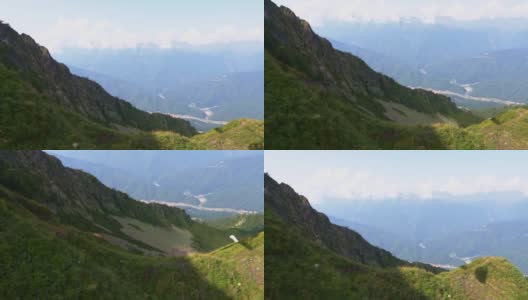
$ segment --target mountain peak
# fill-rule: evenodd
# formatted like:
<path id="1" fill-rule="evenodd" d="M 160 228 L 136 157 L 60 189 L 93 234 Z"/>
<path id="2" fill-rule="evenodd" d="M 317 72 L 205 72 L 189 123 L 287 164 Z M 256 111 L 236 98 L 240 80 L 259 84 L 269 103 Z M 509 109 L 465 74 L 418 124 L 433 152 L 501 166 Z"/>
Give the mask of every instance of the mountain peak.
<path id="1" fill-rule="evenodd" d="M 4 21 L 0 21 L 0 42 L 3 43 L 9 43 L 10 40 L 17 37 L 18 35 L 18 33 L 7 23 L 2 22 Z"/>

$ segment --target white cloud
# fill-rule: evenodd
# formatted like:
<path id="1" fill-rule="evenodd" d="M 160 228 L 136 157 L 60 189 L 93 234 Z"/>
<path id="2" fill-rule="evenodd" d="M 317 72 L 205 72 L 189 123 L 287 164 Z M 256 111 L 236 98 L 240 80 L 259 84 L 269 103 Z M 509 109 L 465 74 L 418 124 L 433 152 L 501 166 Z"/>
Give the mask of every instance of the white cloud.
<path id="1" fill-rule="evenodd" d="M 437 16 L 449 16 L 461 20 L 472 20 L 484 18 L 526 18 L 528 14 L 528 2 L 523 0 L 468 0 L 464 1 L 456 0 L 431 0 L 425 1 L 417 0 L 302 0 L 277 0 L 276 3 L 289 7 L 298 15 L 315 25 L 320 25 L 327 21 L 352 21 L 356 20 L 367 21 L 397 21 L 401 18 L 416 17 L 428 22 L 433 22 Z"/>
<path id="2" fill-rule="evenodd" d="M 411 195 L 419 199 L 426 200 L 432 199 L 435 193 L 446 193 L 456 196 L 462 196 L 483 193 L 520 191 L 528 197 L 528 180 L 518 177 L 502 177 L 488 176 L 466 177 L 437 177 L 433 178 L 426 175 L 422 176 L 418 179 L 414 177 L 410 179 L 404 176 L 396 176 L 376 174 L 366 171 L 353 171 L 343 168 L 328 168 L 315 171 L 311 175 L 301 178 L 297 177 L 283 178 L 289 184 L 300 193 L 304 195 L 313 203 L 319 203 L 323 200 L 328 199 L 347 201 L 362 200 L 384 200 L 398 198 Z"/>
<path id="3" fill-rule="evenodd" d="M 163 48 L 170 48 L 177 44 L 202 45 L 249 41 L 257 41 L 259 42 L 263 40 L 263 28 L 241 28 L 229 25 L 221 26 L 211 30 L 201 30 L 190 28 L 181 31 L 173 30 L 169 30 L 156 33 L 148 32 L 134 32 L 108 21 L 98 20 L 97 21 L 85 19 L 63 19 L 57 21 L 54 25 L 49 28 L 39 32 L 35 32 L 33 37 L 41 44 L 54 52 L 60 51 L 65 48 L 107 48 L 112 49 L 133 48 L 142 44 L 154 45 Z"/>

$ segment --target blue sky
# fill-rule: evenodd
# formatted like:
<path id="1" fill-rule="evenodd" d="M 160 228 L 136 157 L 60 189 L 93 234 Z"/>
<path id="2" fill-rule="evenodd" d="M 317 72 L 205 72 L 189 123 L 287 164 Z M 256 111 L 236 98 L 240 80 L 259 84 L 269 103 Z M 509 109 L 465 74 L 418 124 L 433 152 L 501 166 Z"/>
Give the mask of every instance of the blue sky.
<path id="1" fill-rule="evenodd" d="M 171 0 L 139 1 L 113 0 L 109 1 L 97 0 L 84 1 L 78 0 L 3 0 L 0 19 L 10 23 L 17 31 L 27 33 L 54 51 L 59 51 L 66 46 L 120 48 L 133 46 L 139 43 L 150 43 L 169 48 L 174 42 L 202 45 L 203 44 L 236 41 L 261 41 L 263 33 L 263 0 L 197 0 L 193 1 Z"/>
<path id="2" fill-rule="evenodd" d="M 436 17 L 443 16 L 449 16 L 461 20 L 472 20 L 484 18 L 504 18 L 521 17 L 526 18 L 528 14 L 528 1 L 524 0 L 276 0 L 275 3 L 287 6 L 300 16 L 316 26 L 321 26 L 330 21 L 395 21 L 402 17 L 416 17 L 428 22 L 433 22 Z"/>
<path id="3" fill-rule="evenodd" d="M 330 199 L 339 199 L 347 201 L 370 199 L 375 200 L 393 199 L 403 195 L 411 194 L 424 200 L 431 199 L 434 192 L 444 192 L 456 195 L 468 195 L 478 193 L 518 191 L 528 195 L 528 151 L 265 151 L 265 171 L 278 181 L 287 183 L 314 203 Z"/>

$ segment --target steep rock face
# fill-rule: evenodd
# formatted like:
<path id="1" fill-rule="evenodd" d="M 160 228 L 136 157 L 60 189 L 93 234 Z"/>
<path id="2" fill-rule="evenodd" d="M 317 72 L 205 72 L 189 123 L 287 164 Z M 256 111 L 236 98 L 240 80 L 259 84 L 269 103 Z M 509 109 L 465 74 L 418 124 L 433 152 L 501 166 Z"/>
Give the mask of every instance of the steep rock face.
<path id="1" fill-rule="evenodd" d="M 307 22 L 298 18 L 291 10 L 285 7 L 279 7 L 269 0 L 265 0 L 265 50 L 282 63 L 306 75 L 311 85 L 319 85 L 327 91 L 338 94 L 350 101 L 360 108 L 380 118 L 385 119 L 384 113 L 385 109 L 379 101 L 398 103 L 417 111 L 428 114 L 434 114 L 438 113 L 446 115 L 463 114 L 449 98 L 421 90 L 414 90 L 401 86 L 391 78 L 378 73 L 369 68 L 362 60 L 350 54 L 335 50 L 329 41 L 316 35 Z"/>
<path id="2" fill-rule="evenodd" d="M 99 85 L 87 79 L 72 75 L 66 66 L 55 61 L 51 56 L 47 49 L 39 45 L 29 36 L 24 34 L 20 35 L 8 25 L 0 23 L 0 62 L 13 71 L 19 72 L 24 79 L 32 84 L 35 89 L 51 98 L 63 107 L 104 125 L 116 125 L 150 131 L 155 130 L 171 130 L 190 137 L 198 132 L 186 121 L 155 113 L 151 114 L 137 109 L 127 102 L 110 95 Z"/>
<path id="3" fill-rule="evenodd" d="M 278 215 L 287 224 L 293 226 L 299 230 L 303 236 L 336 253 L 358 262 L 365 264 L 384 267 L 403 265 L 409 264 L 408 263 L 393 256 L 389 252 L 371 245 L 357 233 L 347 228 L 335 225 L 330 222 L 327 216 L 313 209 L 305 197 L 297 194 L 291 187 L 285 184 L 279 184 L 267 174 L 265 176 L 265 204 L 266 208 L 271 210 Z"/>

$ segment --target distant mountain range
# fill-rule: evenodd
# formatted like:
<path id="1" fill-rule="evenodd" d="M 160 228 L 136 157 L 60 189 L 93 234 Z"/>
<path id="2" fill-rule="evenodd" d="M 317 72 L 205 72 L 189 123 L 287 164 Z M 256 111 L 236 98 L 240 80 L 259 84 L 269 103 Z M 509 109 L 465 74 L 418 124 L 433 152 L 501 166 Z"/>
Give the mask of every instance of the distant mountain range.
<path id="1" fill-rule="evenodd" d="M 161 152 L 143 152 L 133 151 L 129 152 L 81 153 L 72 151 L 62 152 L 53 152 L 66 166 L 82 170 L 94 175 L 105 184 L 118 190 L 125 192 L 135 198 L 147 201 L 159 201 L 176 203 L 189 204 L 196 208 L 181 206 L 192 216 L 203 218 L 207 218 L 232 215 L 233 212 L 212 211 L 206 209 L 213 208 L 228 209 L 238 211 L 239 213 L 248 212 L 263 213 L 262 191 L 263 158 L 262 152 L 252 152 L 245 154 L 241 152 L 215 151 L 195 154 L 193 150 L 179 153 Z"/>
<path id="2" fill-rule="evenodd" d="M 419 21 L 381 24 L 367 23 L 340 23 L 328 24 L 316 29 L 322 34 L 331 38 L 333 44 L 337 49 L 351 53 L 363 59 L 374 69 L 395 78 L 399 83 L 409 86 L 433 89 L 439 92 L 449 91 L 460 95 L 443 93 L 452 98 L 459 105 L 470 108 L 478 108 L 504 105 L 509 102 L 527 103 L 528 92 L 524 78 L 528 73 L 526 55 L 528 50 L 526 24 L 525 20 L 506 20 L 457 21 L 451 20 L 427 24 Z M 487 99 L 503 101 L 491 102 Z"/>
<path id="3" fill-rule="evenodd" d="M 4 149 L 77 149 L 211 149 L 244 149 L 263 148 L 263 122 L 247 119 L 236 120 L 219 129 L 199 135 L 189 122 L 163 114 L 145 112 L 137 109 L 129 103 L 110 95 L 99 85 L 87 79 L 72 75 L 67 67 L 52 58 L 46 48 L 39 45 L 29 36 L 24 34 L 20 35 L 7 24 L 0 23 L 0 94 L 3 100 L 0 109 L 0 146 Z"/>
<path id="4" fill-rule="evenodd" d="M 508 110 L 486 121 L 469 112 L 460 108 L 448 98 L 425 90 L 404 87 L 391 78 L 374 71 L 361 59 L 348 53 L 336 50 L 329 41 L 316 35 L 307 22 L 298 18 L 292 11 L 285 7 L 278 7 L 268 0 L 265 3 L 265 100 L 267 149 L 523 149 L 528 148 L 526 136 L 526 108 L 516 108 Z M 388 65 L 395 70 L 406 70 L 406 63 L 396 66 L 390 62 L 390 56 L 356 48 L 366 56 L 381 58 L 380 63 Z"/>
<path id="5" fill-rule="evenodd" d="M 135 49 L 114 50 L 66 49 L 57 55 L 62 61 L 69 65 L 75 74 L 89 78 L 99 83 L 113 95 L 126 99 L 139 108 L 148 111 L 191 116 L 219 121 L 228 121 L 241 118 L 263 119 L 263 61 L 262 44 L 248 46 L 234 43 L 229 49 L 187 48 L 162 49 L 151 47 L 139 47 Z M 193 122 L 201 129 L 220 126 L 217 124 L 209 124 L 205 122 Z"/>
<path id="6" fill-rule="evenodd" d="M 323 25 L 316 28 L 318 33 L 337 41 L 358 46 L 365 49 L 374 50 L 378 53 L 395 58 L 404 63 L 414 67 L 422 67 L 434 63 L 442 64 L 456 59 L 473 57 L 492 52 L 514 49 L 527 49 L 528 23 L 525 18 L 500 19 L 485 18 L 478 20 L 437 19 L 433 22 L 424 22 L 420 20 L 402 19 L 398 22 L 327 22 Z"/>
<path id="7" fill-rule="evenodd" d="M 418 263 L 411 264 L 392 256 L 389 252 L 371 245 L 357 233 L 349 229 L 332 224 L 327 216 L 313 209 L 306 198 L 297 194 L 292 188 L 285 184 L 280 184 L 265 174 L 265 228 L 267 237 L 265 249 L 266 275 L 265 295 L 267 299 L 324 299 L 496 299 L 521 299 L 528 296 L 528 283 L 523 274 L 505 259 L 497 257 L 482 257 L 467 265 L 449 272 L 429 265 Z"/>
<path id="8" fill-rule="evenodd" d="M 523 195 L 512 193 L 497 193 L 486 195 L 474 195 L 465 199 L 461 196 L 458 200 L 437 198 L 430 201 L 417 200 L 351 201 L 347 204 L 325 205 L 325 211 L 334 216 L 332 222 L 358 231 L 370 242 L 390 251 L 399 257 L 412 261 L 459 266 L 478 257 L 490 255 L 499 255 L 507 258 L 528 275 L 527 239 L 528 235 L 527 220 L 528 206 Z"/>
<path id="9" fill-rule="evenodd" d="M 158 204 L 148 204 L 134 200 L 127 195 L 105 186 L 94 177 L 81 171 L 64 167 L 59 160 L 40 151 L 0 151 L 0 261 L 3 267 L 0 276 L 0 293 L 6 298 L 54 298 L 58 297 L 131 299 L 156 298 L 206 298 L 223 299 L 263 297 L 263 268 L 264 234 L 246 231 L 233 226 L 216 228 L 193 220 L 181 209 Z M 234 234 L 241 240 L 234 245 L 229 236 Z"/>

